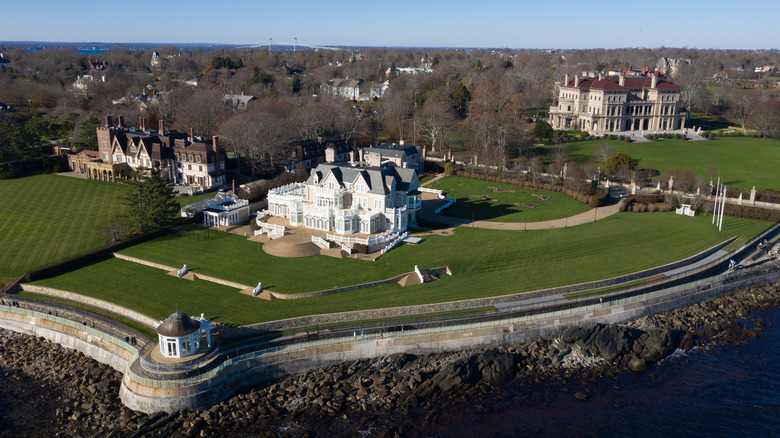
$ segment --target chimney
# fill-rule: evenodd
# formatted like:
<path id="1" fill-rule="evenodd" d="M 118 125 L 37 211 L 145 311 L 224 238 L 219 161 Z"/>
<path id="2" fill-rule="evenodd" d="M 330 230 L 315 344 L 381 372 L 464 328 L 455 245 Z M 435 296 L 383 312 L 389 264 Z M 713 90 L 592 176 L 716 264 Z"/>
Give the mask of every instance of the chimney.
<path id="1" fill-rule="evenodd" d="M 621 74 L 619 77 L 619 84 L 621 87 L 625 86 L 625 76 Z"/>
<path id="2" fill-rule="evenodd" d="M 656 88 L 657 84 L 657 78 L 654 74 L 651 78 L 651 88 L 654 89 Z"/>
<path id="3" fill-rule="evenodd" d="M 355 160 L 356 154 L 354 150 L 352 151 L 350 151 L 350 164 L 354 165 L 355 164 Z"/>
<path id="4" fill-rule="evenodd" d="M 143 116 L 142 115 L 139 119 L 139 129 L 143 131 L 147 130 L 146 129 L 145 124 L 145 120 Z"/>
<path id="5" fill-rule="evenodd" d="M 194 142 L 194 131 L 192 127 L 190 129 L 190 142 Z"/>
<path id="6" fill-rule="evenodd" d="M 158 123 L 158 130 L 159 134 L 164 134 L 164 124 L 163 120 L 159 120 Z"/>
<path id="7" fill-rule="evenodd" d="M 325 159 L 326 163 L 334 163 L 336 160 L 336 152 L 335 147 L 333 144 L 329 144 L 326 149 L 325 154 Z"/>
<path id="8" fill-rule="evenodd" d="M 120 128 L 124 128 L 124 117 L 121 115 L 119 115 L 118 118 L 118 127 Z"/>
<path id="9" fill-rule="evenodd" d="M 105 118 L 105 126 L 107 127 L 111 127 L 112 125 L 112 117 L 109 115 L 108 114 Z"/>
<path id="10" fill-rule="evenodd" d="M 568 86 L 569 79 L 569 75 L 567 74 L 565 74 L 564 82 L 563 84 L 564 86 Z"/>
<path id="11" fill-rule="evenodd" d="M 603 76 L 602 73 L 599 73 L 598 75 L 598 79 L 599 81 L 603 80 Z"/>
<path id="12" fill-rule="evenodd" d="M 215 152 L 215 158 L 214 162 L 215 164 L 214 168 L 214 172 L 218 174 L 221 169 L 221 152 L 220 147 L 218 141 L 218 136 L 213 136 L 213 143 L 212 143 L 214 154 Z"/>
<path id="13" fill-rule="evenodd" d="M 574 78 L 574 87 L 578 87 L 579 83 L 579 75 L 575 75 Z"/>
<path id="14" fill-rule="evenodd" d="M 244 96 L 245 94 L 245 92 L 243 91 L 241 91 L 241 96 Z"/>

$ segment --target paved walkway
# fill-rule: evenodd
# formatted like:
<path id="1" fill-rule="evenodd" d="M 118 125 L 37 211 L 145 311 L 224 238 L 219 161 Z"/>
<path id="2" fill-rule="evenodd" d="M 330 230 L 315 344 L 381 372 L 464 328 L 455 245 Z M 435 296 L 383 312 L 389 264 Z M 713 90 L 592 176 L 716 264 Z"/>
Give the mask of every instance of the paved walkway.
<path id="1" fill-rule="evenodd" d="M 422 218 L 454 227 L 463 226 L 473 226 L 474 228 L 515 231 L 556 229 L 591 223 L 607 217 L 620 211 L 620 198 L 610 198 L 610 204 L 570 217 L 538 222 L 508 222 L 474 221 L 442 215 L 434 215 L 433 211 L 444 203 L 435 195 L 423 192 L 424 205 L 428 204 L 429 208 L 423 207 L 419 214 Z M 440 174 L 426 182 L 422 186 L 426 186 L 446 175 Z"/>

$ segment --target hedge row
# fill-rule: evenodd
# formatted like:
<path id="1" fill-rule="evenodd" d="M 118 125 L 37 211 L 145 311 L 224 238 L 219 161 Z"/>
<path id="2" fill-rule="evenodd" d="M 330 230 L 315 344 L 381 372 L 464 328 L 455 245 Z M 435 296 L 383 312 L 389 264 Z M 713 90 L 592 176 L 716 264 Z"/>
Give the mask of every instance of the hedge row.
<path id="1" fill-rule="evenodd" d="M 523 187 L 564 193 L 577 201 L 592 207 L 596 207 L 604 205 L 608 199 L 607 193 L 603 192 L 583 193 L 576 192 L 570 189 L 557 184 L 545 183 L 522 180 L 516 178 L 502 177 L 491 175 L 487 175 L 463 170 L 459 170 L 454 173 L 459 177 L 461 177 Z"/>

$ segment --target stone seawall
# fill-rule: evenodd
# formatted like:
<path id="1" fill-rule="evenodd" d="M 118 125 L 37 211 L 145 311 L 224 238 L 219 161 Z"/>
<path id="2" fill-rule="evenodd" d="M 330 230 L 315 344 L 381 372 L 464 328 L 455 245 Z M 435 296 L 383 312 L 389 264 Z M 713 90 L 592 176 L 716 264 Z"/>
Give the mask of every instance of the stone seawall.
<path id="1" fill-rule="evenodd" d="M 491 322 L 389 334 L 385 337 L 375 334 L 366 339 L 358 337 L 279 347 L 274 351 L 249 353 L 239 356 L 230 356 L 216 369 L 202 376 L 179 380 L 151 380 L 137 375 L 129 368 L 139 352 L 127 343 L 73 322 L 41 313 L 0 306 L 0 327 L 39 336 L 77 350 L 124 373 L 120 390 L 120 398 L 129 408 L 147 413 L 200 409 L 208 407 L 229 397 L 239 389 L 282 377 L 347 362 L 401 354 L 426 354 L 513 345 L 556 335 L 564 330 L 588 323 L 621 324 L 643 316 L 709 300 L 730 290 L 780 278 L 780 269 L 765 271 L 760 275 L 726 283 L 700 284 L 691 289 L 681 289 L 671 292 L 596 304 L 568 312 L 556 311 L 548 314 Z"/>
<path id="2" fill-rule="evenodd" d="M 144 412 L 173 411 L 184 409 L 201 409 L 212 405 L 229 396 L 242 387 L 249 387 L 285 376 L 309 371 L 345 362 L 402 354 L 430 354 L 519 344 L 556 335 L 567 329 L 590 323 L 619 324 L 634 320 L 645 315 L 668 311 L 675 308 L 710 300 L 730 290 L 780 278 L 780 270 L 761 276 L 714 287 L 698 287 L 693 290 L 682 290 L 674 294 L 586 310 L 568 315 L 560 315 L 526 321 L 480 327 L 464 326 L 452 331 L 426 334 L 408 334 L 404 336 L 365 340 L 349 338 L 338 344 L 313 347 L 295 351 L 283 351 L 258 355 L 250 354 L 228 359 L 219 373 L 207 381 L 174 387 L 175 382 L 166 382 L 166 387 L 145 385 L 125 376 L 122 383 L 121 398 L 130 408 Z"/>
<path id="3" fill-rule="evenodd" d="M 0 309 L 0 328 L 42 337 L 52 342 L 78 351 L 125 374 L 130 360 L 137 356 L 138 352 L 136 348 L 121 340 L 100 333 L 86 326 L 80 327 L 78 323 L 38 312 L 27 311 L 3 305 Z"/>

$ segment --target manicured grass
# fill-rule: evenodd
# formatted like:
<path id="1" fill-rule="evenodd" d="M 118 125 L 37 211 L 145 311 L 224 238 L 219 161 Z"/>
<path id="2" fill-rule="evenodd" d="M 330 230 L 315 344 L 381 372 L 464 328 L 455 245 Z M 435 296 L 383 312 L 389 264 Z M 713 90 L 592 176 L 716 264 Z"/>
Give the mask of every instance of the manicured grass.
<path id="1" fill-rule="evenodd" d="M 147 339 L 153 341 L 157 339 L 157 334 L 155 330 L 138 322 L 113 313 L 106 310 L 78 302 L 50 296 L 25 292 L 21 292 L 17 295 L 25 297 L 52 302 L 87 311 L 121 323 L 133 329 L 147 337 Z"/>
<path id="2" fill-rule="evenodd" d="M 698 175 L 709 178 L 709 167 L 715 165 L 722 182 L 727 185 L 749 190 L 754 186 L 759 190 L 767 188 L 780 189 L 780 173 L 777 168 L 780 161 L 780 141 L 747 137 L 720 137 L 710 141 L 690 141 L 667 139 L 656 142 L 642 142 L 626 143 L 615 140 L 598 140 L 587 142 L 568 143 L 564 145 L 568 150 L 570 159 L 584 165 L 589 161 L 593 151 L 601 142 L 608 142 L 616 152 L 623 152 L 636 159 L 640 159 L 639 167 L 656 169 L 662 172 L 672 168 L 683 169 L 691 169 Z M 553 146 L 539 147 L 541 153 L 547 153 Z"/>
<path id="3" fill-rule="evenodd" d="M 207 240 L 203 231 L 188 232 L 144 243 L 122 252 L 173 266 L 186 264 L 196 273 L 200 272 L 251 285 L 261 280 L 267 288 L 288 292 L 304 292 L 386 278 L 412 270 L 416 263 L 421 269 L 450 265 L 454 276 L 443 275 L 439 281 L 404 288 L 396 284 L 308 299 L 265 301 L 241 294 L 237 290 L 202 281 L 193 282 L 168 275 L 163 271 L 115 259 L 102 262 L 36 284 L 59 288 L 111 301 L 157 318 L 163 318 L 177 310 L 195 314 L 204 312 L 224 323 L 244 324 L 314 314 L 429 303 L 501 295 L 613 277 L 683 259 L 736 235 L 744 239 L 754 236 L 769 227 L 771 223 L 726 217 L 720 233 L 710 224 L 710 216 L 684 217 L 669 213 L 620 213 L 598 222 L 564 229 L 524 232 L 458 228 L 452 236 L 428 235 L 420 246 L 401 245 L 374 262 L 318 256 L 298 259 L 277 258 L 264 254 L 258 244 L 238 236 L 211 231 Z"/>
<path id="4" fill-rule="evenodd" d="M 16 278 L 26 272 L 69 257 L 95 249 L 105 244 L 107 237 L 100 234 L 99 227 L 110 219 L 121 203 L 120 196 L 128 189 L 125 185 L 47 174 L 16 179 L 0 181 L 0 270 L 0 279 Z"/>
<path id="5" fill-rule="evenodd" d="M 434 182 L 428 187 L 443 190 L 446 196 L 457 199 L 456 203 L 443 211 L 442 215 L 468 219 L 481 220 L 497 222 L 532 222 L 563 218 L 567 215 L 572 216 L 587 211 L 589 207 L 574 200 L 562 193 L 528 188 L 458 177 L 445 177 Z M 488 196 L 490 200 L 473 198 L 472 196 Z M 545 200 L 533 195 L 539 195 L 550 198 Z M 526 204 L 525 206 L 513 204 Z"/>

